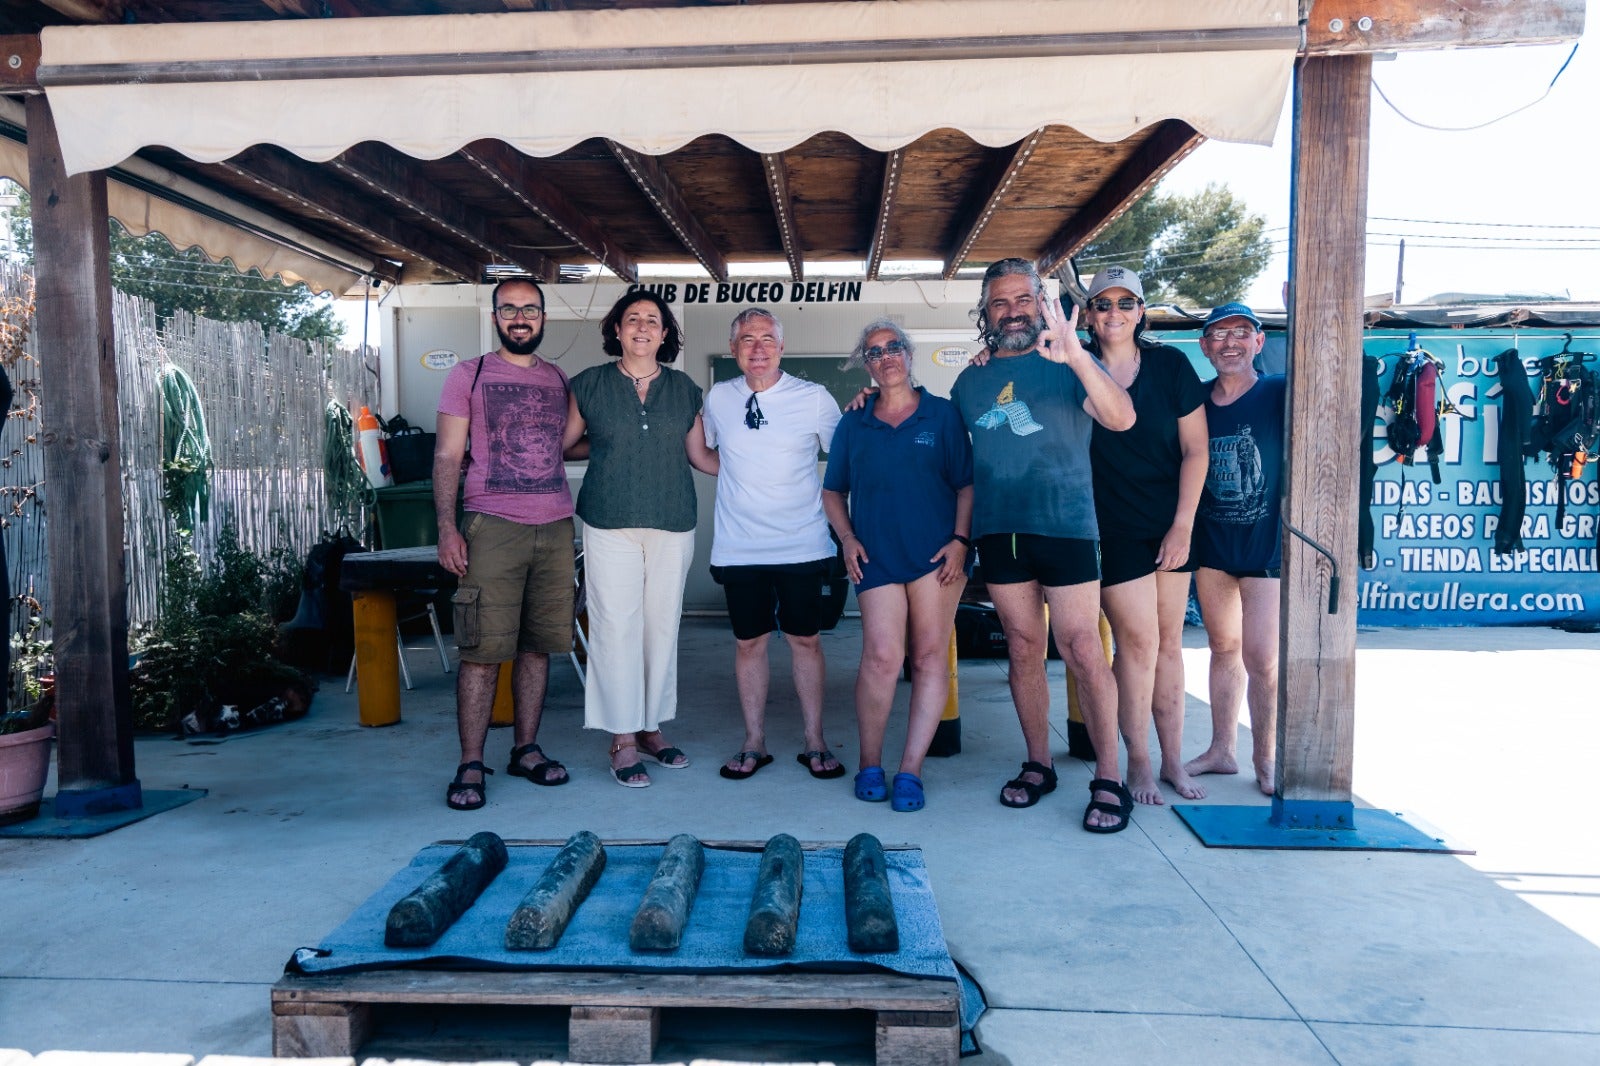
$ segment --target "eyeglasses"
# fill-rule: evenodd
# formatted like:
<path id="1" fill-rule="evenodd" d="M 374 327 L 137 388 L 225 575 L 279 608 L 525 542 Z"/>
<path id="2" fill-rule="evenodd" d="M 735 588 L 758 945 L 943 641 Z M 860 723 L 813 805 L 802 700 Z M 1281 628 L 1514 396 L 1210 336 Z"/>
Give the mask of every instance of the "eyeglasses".
<path id="1" fill-rule="evenodd" d="M 893 340 L 884 345 L 871 347 L 864 350 L 863 355 L 864 360 L 869 363 L 875 363 L 887 356 L 903 356 L 907 350 L 906 344 L 899 340 Z"/>
<path id="2" fill-rule="evenodd" d="M 1257 332 L 1253 326 L 1238 326 L 1230 328 L 1215 328 L 1207 330 L 1202 334 L 1205 339 L 1216 341 L 1227 339 L 1242 340 L 1247 340 Z"/>
<path id="3" fill-rule="evenodd" d="M 510 322 L 520 317 L 529 322 L 537 321 L 543 317 L 544 311 L 542 307 L 535 305 L 516 306 L 508 304 L 502 305 L 495 309 L 497 316 L 501 321 Z"/>
<path id="4" fill-rule="evenodd" d="M 1090 301 L 1090 306 L 1097 312 L 1109 312 L 1114 306 L 1118 309 L 1125 312 L 1133 311 L 1143 302 L 1134 297 L 1123 297 L 1115 300 L 1108 298 L 1097 298 Z"/>
<path id="5" fill-rule="evenodd" d="M 756 393 L 752 393 L 746 403 L 745 424 L 748 429 L 759 430 L 767 422 L 759 405 Z"/>

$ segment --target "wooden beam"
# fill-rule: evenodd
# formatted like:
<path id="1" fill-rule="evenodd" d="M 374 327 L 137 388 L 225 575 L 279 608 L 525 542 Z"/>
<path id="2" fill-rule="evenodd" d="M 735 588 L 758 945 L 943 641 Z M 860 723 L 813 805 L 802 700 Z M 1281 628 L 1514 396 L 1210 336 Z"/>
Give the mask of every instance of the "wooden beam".
<path id="1" fill-rule="evenodd" d="M 42 443 L 50 518 L 48 528 L 59 750 L 59 797 L 113 797 L 107 809 L 139 807 L 128 680 L 126 595 L 118 396 L 111 294 L 106 176 L 101 171 L 67 177 L 49 101 L 42 93 L 27 99 L 29 175 L 35 255 L 37 313 L 35 324 L 43 389 Z"/>
<path id="2" fill-rule="evenodd" d="M 1203 142 L 1205 138 L 1182 120 L 1166 120 L 1147 138 L 1089 201 L 1071 216 L 1050 240 L 1036 262 L 1041 274 L 1050 274 L 1088 243 L 1178 163 Z"/>
<path id="3" fill-rule="evenodd" d="M 432 225 L 448 231 L 461 242 L 475 246 L 492 261 L 517 266 L 539 280 L 554 283 L 559 271 L 558 264 L 538 251 L 517 247 L 507 239 L 507 231 L 494 225 L 481 213 L 466 207 L 433 184 L 421 170 L 418 161 L 386 146 L 369 143 L 355 146 L 324 164 L 352 182 L 393 203 L 421 215 Z"/>
<path id="4" fill-rule="evenodd" d="M 795 226 L 794 210 L 788 182 L 787 166 L 782 153 L 764 153 L 761 157 L 775 219 L 793 281 L 803 281 L 803 250 L 800 245 Z"/>
<path id="5" fill-rule="evenodd" d="M 406 254 L 433 264 L 443 271 L 475 284 L 480 279 L 487 262 L 414 226 L 403 223 L 382 206 L 350 194 L 350 190 L 331 183 L 317 168 L 277 148 L 254 147 L 214 166 L 240 177 L 261 189 L 292 200 L 298 208 L 326 222 L 356 229 L 373 241 L 401 249 Z"/>
<path id="6" fill-rule="evenodd" d="M 117 23 L 123 20 L 125 5 L 123 0 L 40 0 L 45 6 L 76 22 L 89 23 Z"/>
<path id="7" fill-rule="evenodd" d="M 947 255 L 943 275 L 946 280 L 952 279 L 968 257 L 972 248 L 1018 175 L 1033 153 L 1046 131 L 1042 128 L 1008 149 L 1001 149 L 996 152 L 993 167 L 981 180 L 977 194 L 967 200 L 970 205 L 965 216 L 959 223 L 958 234 Z"/>
<path id="8" fill-rule="evenodd" d="M 262 4 L 279 16 L 306 18 L 322 18 L 322 0 L 259 0 Z"/>
<path id="9" fill-rule="evenodd" d="M 1356 622 L 1359 448 L 1370 99 L 1370 55 L 1302 58 L 1296 68 L 1290 252 L 1290 340 L 1284 519 L 1330 552 L 1342 578 L 1335 615 L 1328 612 L 1331 569 L 1325 558 L 1285 531 L 1283 542 L 1275 815 L 1283 804 L 1351 804 L 1352 786 Z"/>
<path id="10" fill-rule="evenodd" d="M 644 155 L 608 139 L 605 144 L 686 249 L 695 256 L 716 281 L 726 281 L 729 275 L 726 259 L 683 199 L 678 189 L 656 157 Z"/>
<path id="11" fill-rule="evenodd" d="M 1384 0 L 1380 3 L 1369 0 L 1317 0 L 1306 23 L 1306 38 L 1303 54 L 1312 55 L 1548 43 L 1574 40 L 1582 35 L 1585 23 L 1585 0 Z"/>
<path id="12" fill-rule="evenodd" d="M 559 231 L 577 247 L 625 280 L 632 282 L 638 281 L 637 264 L 625 250 L 589 216 L 573 206 L 559 187 L 539 171 L 529 158 L 503 142 L 485 139 L 467 145 L 459 154 L 526 209 Z"/>
<path id="13" fill-rule="evenodd" d="M 865 276 L 867 280 L 876 280 L 884 256 L 888 230 L 894 204 L 904 167 L 904 149 L 896 149 L 886 154 L 876 218 L 866 260 Z"/>
<path id="14" fill-rule="evenodd" d="M 0 35 L 0 90 L 10 93 L 41 91 L 37 79 L 41 46 L 39 34 L 21 34 L 17 35 Z"/>

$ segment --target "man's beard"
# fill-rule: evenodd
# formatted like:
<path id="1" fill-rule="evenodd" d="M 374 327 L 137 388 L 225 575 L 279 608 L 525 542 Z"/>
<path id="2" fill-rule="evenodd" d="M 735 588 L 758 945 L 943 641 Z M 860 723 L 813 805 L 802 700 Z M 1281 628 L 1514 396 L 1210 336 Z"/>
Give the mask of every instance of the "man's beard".
<path id="1" fill-rule="evenodd" d="M 529 340 L 521 342 L 513 340 L 508 334 L 505 327 L 497 320 L 495 326 L 501 344 L 507 352 L 517 355 L 528 355 L 534 353 L 542 341 L 544 334 L 544 328 L 542 324 L 537 330 L 533 332 Z"/>
<path id="2" fill-rule="evenodd" d="M 1021 353 L 1034 349 L 1044 329 L 1044 322 L 1042 318 L 1032 318 L 1025 316 L 1015 316 L 1010 318 L 1001 319 L 996 325 L 994 331 L 995 347 L 999 350 Z M 1019 332 L 1008 332 L 1007 327 L 1018 323 L 1026 323 L 1027 328 Z"/>

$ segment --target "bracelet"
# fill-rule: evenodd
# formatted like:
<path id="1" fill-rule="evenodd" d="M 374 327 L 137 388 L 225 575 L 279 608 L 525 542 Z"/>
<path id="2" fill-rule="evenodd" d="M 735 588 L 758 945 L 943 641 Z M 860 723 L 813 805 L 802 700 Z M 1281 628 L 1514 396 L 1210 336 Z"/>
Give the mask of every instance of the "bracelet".
<path id="1" fill-rule="evenodd" d="M 853 539 L 861 540 L 853 531 L 843 535 L 840 539 L 842 544 L 844 540 Z"/>
<path id="2" fill-rule="evenodd" d="M 974 546 L 973 541 L 968 537 L 957 533 L 953 533 L 951 538 L 963 544 L 967 549 L 971 550 Z"/>

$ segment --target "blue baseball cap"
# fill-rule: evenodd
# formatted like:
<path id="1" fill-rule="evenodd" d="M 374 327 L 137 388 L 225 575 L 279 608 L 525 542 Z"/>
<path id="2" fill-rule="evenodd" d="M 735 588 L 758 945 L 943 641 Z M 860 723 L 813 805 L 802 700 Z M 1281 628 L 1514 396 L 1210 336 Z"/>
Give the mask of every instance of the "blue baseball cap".
<path id="1" fill-rule="evenodd" d="M 1208 328 L 1216 322 L 1233 317 L 1244 317 L 1260 329 L 1262 324 L 1251 308 L 1240 302 L 1229 302 L 1212 309 L 1205 320 L 1202 329 Z"/>

